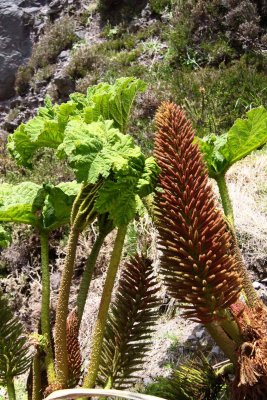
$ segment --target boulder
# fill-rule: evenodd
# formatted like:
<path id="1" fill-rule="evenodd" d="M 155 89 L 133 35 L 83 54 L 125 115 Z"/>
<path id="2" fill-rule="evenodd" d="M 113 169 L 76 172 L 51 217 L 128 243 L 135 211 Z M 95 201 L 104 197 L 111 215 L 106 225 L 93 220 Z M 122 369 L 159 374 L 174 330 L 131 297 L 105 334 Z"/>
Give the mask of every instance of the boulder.
<path id="1" fill-rule="evenodd" d="M 15 75 L 18 68 L 24 61 L 28 57 L 30 56 L 32 44 L 30 38 L 30 30 L 31 16 L 23 11 L 19 6 L 20 1 L 10 1 L 0 2 L 0 101 L 10 98 L 14 95 L 14 87 Z"/>

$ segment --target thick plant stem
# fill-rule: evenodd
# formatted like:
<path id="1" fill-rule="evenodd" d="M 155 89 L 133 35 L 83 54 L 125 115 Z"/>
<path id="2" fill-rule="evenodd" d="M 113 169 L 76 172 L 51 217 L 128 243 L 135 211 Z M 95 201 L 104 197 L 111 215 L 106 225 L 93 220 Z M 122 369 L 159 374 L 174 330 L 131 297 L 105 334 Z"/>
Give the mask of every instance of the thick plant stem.
<path id="1" fill-rule="evenodd" d="M 66 322 L 68 314 L 68 307 L 70 290 L 73 273 L 76 251 L 79 235 L 79 230 L 75 223 L 71 228 L 68 244 L 68 248 L 64 268 L 62 275 L 59 293 L 57 310 L 56 311 L 55 336 L 55 345 L 56 367 L 56 372 L 57 382 L 61 388 L 66 388 L 68 380 L 68 363 L 67 354 L 66 331 Z"/>
<path id="2" fill-rule="evenodd" d="M 226 183 L 225 174 L 216 176 L 216 181 L 218 185 L 219 191 L 221 198 L 224 212 L 228 222 L 233 238 L 236 256 L 239 262 L 239 269 L 243 282 L 243 288 L 247 299 L 247 303 L 249 307 L 253 307 L 258 299 L 257 293 L 253 286 L 247 270 L 245 266 L 243 261 L 241 252 L 238 243 L 235 226 L 233 209 L 227 185 Z"/>
<path id="3" fill-rule="evenodd" d="M 220 325 L 214 322 L 215 323 L 210 323 L 205 325 L 206 328 L 210 334 L 217 344 L 234 365 L 236 364 L 237 360 L 237 356 L 236 351 L 237 347 L 234 341 L 233 342 L 230 338 L 224 331 Z"/>
<path id="4" fill-rule="evenodd" d="M 11 400 L 16 400 L 16 397 L 14 383 L 13 378 L 9 378 L 6 383 L 7 385 L 8 399 Z"/>
<path id="5" fill-rule="evenodd" d="M 40 232 L 41 252 L 41 258 L 42 280 L 42 289 L 41 312 L 41 330 L 42 334 L 46 339 L 46 354 L 45 361 L 48 381 L 49 385 L 55 381 L 55 372 L 53 359 L 52 344 L 51 337 L 50 314 L 50 284 L 49 261 L 49 255 L 48 234 L 45 230 Z"/>
<path id="6" fill-rule="evenodd" d="M 100 304 L 99 309 L 97 320 L 95 326 L 92 342 L 91 352 L 91 356 L 87 374 L 85 377 L 83 387 L 88 388 L 94 388 L 99 366 L 102 346 L 108 311 L 111 299 L 112 292 L 114 285 L 116 276 L 120 261 L 125 237 L 127 230 L 127 225 L 121 225 L 118 229 L 112 253 L 104 287 Z"/>
<path id="7" fill-rule="evenodd" d="M 41 374 L 40 355 L 39 351 L 37 348 L 37 353 L 34 355 L 32 363 L 32 400 L 42 400 L 41 380 Z"/>
<path id="8" fill-rule="evenodd" d="M 219 175 L 216 177 L 216 181 L 218 185 L 219 191 L 221 198 L 223 209 L 226 217 L 229 223 L 234 227 L 234 216 L 232 204 L 226 182 L 225 175 L 223 174 L 224 175 Z"/>
<path id="9" fill-rule="evenodd" d="M 106 232 L 102 232 L 100 231 L 98 236 L 93 246 L 90 254 L 87 260 L 84 272 L 83 271 L 82 279 L 80 284 L 79 291 L 77 299 L 77 308 L 79 323 L 80 325 L 82 318 L 84 309 L 91 281 L 95 264 L 101 248 L 106 236 L 107 236 Z"/>
<path id="10" fill-rule="evenodd" d="M 237 324 L 233 318 L 228 310 L 226 310 L 225 315 L 226 317 L 220 324 L 224 330 L 230 337 L 238 346 L 242 344 L 244 340 L 244 339 L 241 334 L 240 330 Z"/>

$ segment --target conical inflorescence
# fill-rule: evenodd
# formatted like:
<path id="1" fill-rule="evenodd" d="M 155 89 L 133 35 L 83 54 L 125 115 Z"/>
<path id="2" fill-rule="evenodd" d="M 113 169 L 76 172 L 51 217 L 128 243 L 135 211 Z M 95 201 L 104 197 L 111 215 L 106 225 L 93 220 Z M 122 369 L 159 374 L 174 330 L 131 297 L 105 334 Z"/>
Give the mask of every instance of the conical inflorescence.
<path id="1" fill-rule="evenodd" d="M 156 211 L 160 248 L 162 252 L 161 263 L 161 272 L 170 295 L 178 300 L 186 310 L 184 314 L 191 319 L 207 323 L 224 319 L 225 309 L 238 299 L 241 286 L 239 275 L 237 271 L 237 261 L 231 249 L 231 238 L 221 212 L 216 206 L 213 193 L 198 145 L 194 141 L 194 133 L 190 123 L 186 118 L 183 111 L 173 103 L 163 103 L 159 109 L 156 116 L 157 131 L 155 145 L 155 155 L 161 171 L 159 178 L 160 189 L 156 199 Z"/>

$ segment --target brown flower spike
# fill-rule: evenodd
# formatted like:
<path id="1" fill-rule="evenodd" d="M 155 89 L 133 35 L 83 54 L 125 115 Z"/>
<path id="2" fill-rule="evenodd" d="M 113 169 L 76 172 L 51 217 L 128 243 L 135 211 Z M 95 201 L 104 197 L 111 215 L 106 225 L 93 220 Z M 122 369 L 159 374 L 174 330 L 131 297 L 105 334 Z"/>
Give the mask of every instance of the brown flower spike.
<path id="1" fill-rule="evenodd" d="M 69 385 L 74 387 L 79 381 L 81 372 L 82 360 L 79 341 L 78 336 L 79 338 L 79 323 L 76 308 L 69 313 L 67 320 L 67 342 L 68 360 L 69 376 L 70 380 Z"/>
<path id="2" fill-rule="evenodd" d="M 170 295 L 183 303 L 183 307 L 187 309 L 184 313 L 190 319 L 207 323 L 220 320 L 225 317 L 225 309 L 238 300 L 241 284 L 237 269 L 237 261 L 231 251 L 231 237 L 221 212 L 217 209 L 212 190 L 208 180 L 208 175 L 198 145 L 194 143 L 194 133 L 182 110 L 173 103 L 163 103 L 156 114 L 156 124 L 158 129 L 155 145 L 155 155 L 161 170 L 159 181 L 162 191 L 158 193 L 156 201 L 156 210 L 160 247 L 162 251 L 161 264 L 161 272 Z"/>

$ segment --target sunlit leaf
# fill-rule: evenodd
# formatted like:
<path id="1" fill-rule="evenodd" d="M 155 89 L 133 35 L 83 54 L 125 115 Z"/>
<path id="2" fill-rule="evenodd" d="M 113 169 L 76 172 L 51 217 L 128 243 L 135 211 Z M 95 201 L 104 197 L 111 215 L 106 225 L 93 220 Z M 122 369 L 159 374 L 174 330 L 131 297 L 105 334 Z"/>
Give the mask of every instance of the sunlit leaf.
<path id="1" fill-rule="evenodd" d="M 225 173 L 232 165 L 263 145 L 267 142 L 267 110 L 263 107 L 258 107 L 247 112 L 247 118 L 243 119 L 237 119 L 231 129 L 225 134 L 221 136 L 210 135 L 201 139 L 197 139 L 201 150 L 203 154 L 211 177 L 215 177 Z"/>

